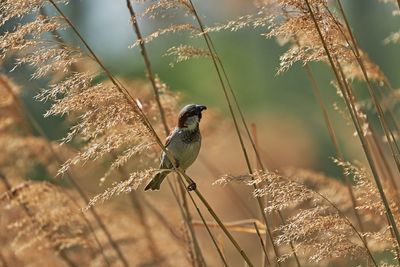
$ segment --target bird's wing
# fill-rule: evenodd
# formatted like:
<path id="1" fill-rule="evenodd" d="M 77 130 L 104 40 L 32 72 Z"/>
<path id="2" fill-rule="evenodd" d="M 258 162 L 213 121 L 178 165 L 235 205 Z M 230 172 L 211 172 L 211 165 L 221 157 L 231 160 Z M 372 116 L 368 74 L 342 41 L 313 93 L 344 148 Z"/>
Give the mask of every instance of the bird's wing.
<path id="1" fill-rule="evenodd" d="M 171 142 L 172 137 L 175 133 L 176 131 L 176 127 L 169 135 L 166 139 L 165 143 L 165 147 L 168 147 Z"/>
<path id="2" fill-rule="evenodd" d="M 160 168 L 166 168 L 164 169 L 172 168 L 172 164 L 165 153 L 166 152 L 163 152 L 161 157 Z M 173 136 L 175 132 L 175 130 L 173 130 L 166 139 L 165 144 L 166 149 L 170 144 Z"/>

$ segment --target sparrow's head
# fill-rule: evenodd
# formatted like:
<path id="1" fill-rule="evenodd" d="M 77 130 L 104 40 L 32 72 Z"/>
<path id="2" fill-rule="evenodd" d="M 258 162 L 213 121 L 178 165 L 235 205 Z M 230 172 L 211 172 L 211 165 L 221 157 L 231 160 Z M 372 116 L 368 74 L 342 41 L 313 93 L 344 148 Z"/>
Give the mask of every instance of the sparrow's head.
<path id="1" fill-rule="evenodd" d="M 187 105 L 180 111 L 179 116 L 178 123 L 178 127 L 181 128 L 195 129 L 198 125 L 202 117 L 202 111 L 207 109 L 207 107 L 202 105 L 190 104 L 188 105 Z"/>

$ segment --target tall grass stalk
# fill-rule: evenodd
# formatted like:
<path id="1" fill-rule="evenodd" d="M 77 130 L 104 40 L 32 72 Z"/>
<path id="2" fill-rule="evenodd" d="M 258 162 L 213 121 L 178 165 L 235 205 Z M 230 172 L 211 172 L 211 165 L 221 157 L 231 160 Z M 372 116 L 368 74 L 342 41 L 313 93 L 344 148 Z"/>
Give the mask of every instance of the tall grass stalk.
<path id="1" fill-rule="evenodd" d="M 188 218 L 187 217 L 187 213 L 185 212 L 184 205 L 180 202 L 182 201 L 179 196 L 178 193 L 178 187 L 179 187 L 178 183 L 175 183 L 176 187 L 175 189 L 171 181 L 167 177 L 167 181 L 169 185 L 169 187 L 174 198 L 178 205 L 181 215 L 186 226 L 187 230 L 185 233 L 185 236 L 186 240 L 189 240 L 188 249 L 189 247 L 188 255 L 189 253 L 189 259 L 193 266 L 200 265 L 202 265 L 204 261 L 204 258 L 201 251 L 198 246 L 199 246 L 198 243 L 192 242 L 191 238 L 190 240 L 190 235 L 191 235 L 190 231 L 194 230 L 194 228 L 189 228 L 187 225 L 189 221 L 192 221 Z"/>
<path id="2" fill-rule="evenodd" d="M 384 113 L 377 97 L 375 93 L 371 82 L 369 78 L 364 64 L 360 56 L 358 44 L 352 31 L 340 0 L 336 0 L 339 7 L 340 12 L 344 20 L 347 29 L 350 34 L 351 40 L 351 45 L 342 31 L 342 34 L 346 40 L 350 47 L 362 71 L 365 80 L 367 85 L 368 90 L 374 105 L 377 111 L 379 121 L 387 139 L 394 159 L 399 172 L 400 174 L 400 161 L 399 157 L 400 155 L 400 151 L 393 133 L 387 123 Z"/>
<path id="3" fill-rule="evenodd" d="M 363 132 L 360 126 L 360 123 L 355 112 L 355 108 L 354 103 L 351 99 L 351 91 L 350 93 L 347 86 L 346 78 L 339 75 L 339 71 L 336 69 L 335 64 L 325 41 L 323 36 L 319 25 L 315 17 L 314 11 L 312 9 L 309 0 L 304 0 L 309 10 L 312 19 L 314 23 L 324 49 L 327 56 L 332 69 L 334 73 L 340 89 L 343 95 L 348 109 L 351 115 L 352 119 L 357 131 L 358 136 L 360 140 L 371 169 L 375 182 L 389 218 L 392 227 L 395 233 L 396 239 L 398 244 L 400 244 L 400 234 L 398 231 L 395 221 L 385 194 L 379 177 L 377 171 L 375 164 L 373 160 L 371 152 L 364 137 Z"/>
<path id="4" fill-rule="evenodd" d="M 192 195 L 190 194 L 188 194 L 190 199 L 191 199 L 192 203 L 194 206 L 201 219 L 203 224 L 206 228 L 206 229 L 209 234 L 210 238 L 211 238 L 213 243 L 216 248 L 221 260 L 223 263 L 225 267 L 228 267 L 228 265 L 224 256 L 214 236 L 206 222 L 204 217 L 201 212 Z M 184 186 L 184 182 L 182 178 L 179 180 L 181 185 Z"/>
<path id="5" fill-rule="evenodd" d="M 150 122 L 142 110 L 127 91 L 114 77 L 111 73 L 104 65 L 101 60 L 100 60 L 69 18 L 67 17 L 53 0 L 49 0 L 52 5 L 56 10 L 64 19 L 84 45 L 86 47 L 93 58 L 99 65 L 104 71 L 106 75 L 109 79 L 124 96 L 128 103 L 139 112 L 144 123 L 152 133 L 157 143 L 167 156 L 173 164 L 174 170 L 184 177 L 187 182 L 191 184 L 192 180 L 188 175 L 184 173 L 183 169 L 179 167 L 177 168 L 174 160 L 171 154 L 166 150 L 159 137 L 152 126 Z M 254 266 L 251 262 L 247 255 L 239 245 L 230 233 L 223 224 L 222 222 L 203 196 L 197 188 L 195 192 L 212 216 L 217 222 L 236 249 L 241 255 L 249 266 Z"/>
<path id="6" fill-rule="evenodd" d="M 200 28 L 208 49 L 210 52 L 212 60 L 220 82 L 221 86 L 223 90 L 224 96 L 227 102 L 230 113 L 234 123 L 235 128 L 245 160 L 249 173 L 253 173 L 253 169 L 250 162 L 249 158 L 238 124 L 228 92 L 227 88 L 224 82 L 223 74 L 229 85 L 229 81 L 229 80 L 223 67 L 221 71 L 219 66 L 223 66 L 221 62 L 218 58 L 216 51 L 213 46 L 212 41 L 208 34 L 205 30 L 205 28 L 193 4 L 192 0 L 189 1 L 191 8 Z M 261 201 L 262 200 L 257 196 L 257 202 L 260 209 L 261 214 L 263 218 L 267 228 L 269 238 L 275 254 L 275 258 L 279 258 L 279 253 L 278 249 L 274 243 L 272 234 L 270 230 L 270 226 L 267 219 L 264 209 L 265 208 Z M 256 153 L 261 166 L 263 166 L 257 150 L 252 139 L 250 132 L 244 120 L 244 116 L 242 116 L 242 121 L 246 129 L 246 131 Z M 243 115 L 241 111 L 231 86 L 230 91 L 234 98 L 238 109 L 240 110 L 240 114 Z M 281 266 L 280 261 L 277 261 L 278 265 Z M 254 185 L 255 189 L 257 189 L 255 183 Z"/>
<path id="7" fill-rule="evenodd" d="M 63 165 L 63 161 L 58 154 L 53 148 L 50 143 L 43 129 L 32 115 L 28 112 L 23 104 L 20 100 L 15 94 L 12 89 L 7 82 L 0 77 L 0 82 L 6 89 L 12 97 L 15 104 L 21 112 L 22 117 L 26 119 L 27 124 L 32 126 L 32 129 L 36 130 L 42 138 L 46 141 L 46 145 L 56 161 L 59 165 Z M 91 213 L 97 223 L 107 238 L 108 241 L 125 267 L 129 267 L 128 262 L 120 249 L 116 243 L 113 239 L 110 232 L 95 209 L 91 209 Z M 85 193 L 79 185 L 75 180 L 74 176 L 71 171 L 66 171 L 66 177 L 71 184 L 85 203 L 89 203 L 89 199 Z M 101 245 L 101 252 L 103 255 L 103 249 Z M 90 228 L 93 229 L 92 225 Z"/>
<path id="8" fill-rule="evenodd" d="M 62 251 L 59 253 L 56 251 L 53 252 L 57 255 L 58 253 L 60 257 L 63 262 L 69 267 L 77 267 L 77 265 L 70 259 L 66 253 Z M 7 178 L 4 174 L 0 172 L 0 179 L 4 185 L 6 190 L 11 192 L 12 188 L 12 186 L 10 182 L 9 182 Z M 36 220 L 34 216 L 34 215 L 24 203 L 19 203 L 24 212 L 29 218 L 30 220 L 34 221 Z M 105 262 L 107 263 L 109 267 L 109 265 L 108 261 Z M 4 260 L 3 260 L 4 262 L 6 261 Z"/>
<path id="9" fill-rule="evenodd" d="M 170 131 L 168 125 L 166 118 L 164 109 L 161 103 L 159 93 L 159 88 L 157 87 L 155 77 L 147 51 L 137 19 L 136 13 L 130 0 L 126 0 L 127 7 L 130 14 L 131 20 L 132 25 L 137 38 L 139 42 L 140 51 L 146 67 L 147 73 L 148 78 L 151 83 L 153 89 L 154 95 L 160 115 L 162 123 L 164 127 L 165 135 L 168 136 Z M 185 210 L 186 216 L 183 217 L 187 219 L 186 223 L 191 234 L 191 238 L 194 243 L 196 254 L 202 254 L 199 246 L 197 237 L 193 227 L 191 218 L 190 211 L 187 205 L 186 192 L 179 183 L 181 197 L 183 202 L 183 207 Z M 210 231 L 208 231 L 213 241 L 215 240 Z M 202 217 L 201 210 L 197 209 L 200 216 Z M 200 255 L 195 258 L 201 258 Z M 197 204 L 193 203 L 195 206 Z M 178 204 L 180 203 L 178 200 Z"/>
<path id="10" fill-rule="evenodd" d="M 308 63 L 304 67 L 308 78 L 310 81 L 312 90 L 322 112 L 326 127 L 327 127 L 330 138 L 334 146 L 335 150 L 336 157 L 341 160 L 344 160 L 344 156 L 339 144 L 334 128 L 330 119 L 328 113 L 327 109 L 321 94 L 321 90 L 317 83 L 311 68 Z M 364 228 L 363 223 L 359 214 L 356 208 L 357 206 L 356 200 L 350 180 L 347 174 L 344 173 L 346 187 L 347 187 L 352 204 L 353 211 L 356 219 L 357 220 L 357 224 L 362 232 L 364 232 Z"/>

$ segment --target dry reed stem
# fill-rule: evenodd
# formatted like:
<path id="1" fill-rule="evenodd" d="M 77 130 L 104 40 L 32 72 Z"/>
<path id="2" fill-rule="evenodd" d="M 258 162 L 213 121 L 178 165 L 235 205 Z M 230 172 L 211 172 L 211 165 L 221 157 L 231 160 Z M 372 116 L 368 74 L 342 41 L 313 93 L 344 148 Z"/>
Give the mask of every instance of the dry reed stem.
<path id="1" fill-rule="evenodd" d="M 215 246 L 220 257 L 222 262 L 223 262 L 224 266 L 228 267 L 228 265 L 224 256 L 213 234 L 207 224 L 199 208 L 191 194 L 188 194 L 192 202 L 200 217 L 203 224 L 206 228 L 208 233 L 209 233 L 210 238 L 211 238 L 214 245 Z M 182 178 L 180 177 L 179 181 L 182 186 L 184 187 L 184 183 Z"/>
<path id="2" fill-rule="evenodd" d="M 208 34 L 205 30 L 205 28 L 193 4 L 192 0 L 189 0 L 192 12 L 196 19 L 198 23 L 207 46 L 210 52 L 212 60 L 220 82 L 226 100 L 229 108 L 230 113 L 234 123 L 235 128 L 245 160 L 247 166 L 250 173 L 253 172 L 247 151 L 241 134 L 239 128 L 236 117 L 234 113 L 231 101 L 229 97 L 228 92 L 222 77 L 221 70 L 219 69 L 218 64 L 222 67 L 222 71 L 225 75 L 225 77 L 229 85 L 229 81 L 226 74 L 221 62 L 216 55 L 218 55 L 216 51 L 213 47 L 212 41 Z M 269 229 L 269 225 L 264 209 L 261 199 L 257 198 L 257 202 L 260 209 L 261 214 L 264 220 L 268 230 L 269 234 L 268 233 L 276 257 L 279 258 L 279 253 L 277 248 L 274 243 L 272 238 L 272 234 Z M 256 153 L 259 154 L 255 148 L 254 143 L 252 139 L 246 123 L 245 123 L 243 115 L 242 118 L 242 122 L 244 123 L 248 136 L 252 143 Z M 235 95 L 231 89 L 231 93 L 233 96 L 237 105 L 237 107 L 240 111 L 240 108 L 236 99 Z M 258 157 L 259 162 L 262 165 L 260 158 Z M 279 262 L 276 263 L 280 266 Z"/>
<path id="3" fill-rule="evenodd" d="M 27 124 L 31 125 L 39 134 L 44 139 L 49 150 L 58 164 L 62 165 L 63 162 L 57 153 L 53 148 L 49 142 L 47 137 L 44 131 L 33 116 L 28 112 L 26 110 L 24 106 L 21 102 L 19 98 L 15 95 L 10 86 L 0 77 L 0 81 L 10 93 L 13 97 L 13 99 L 21 112 L 22 115 L 26 118 Z M 109 231 L 105 225 L 102 221 L 100 217 L 94 209 L 92 209 L 91 213 L 107 238 L 110 244 L 113 248 L 117 254 L 124 266 L 128 267 L 129 265 L 127 261 L 123 255 L 121 251 L 113 239 Z M 85 203 L 89 202 L 88 198 L 73 177 L 74 177 L 70 171 L 67 171 L 66 176 L 78 193 Z"/>
<path id="4" fill-rule="evenodd" d="M 343 153 L 339 145 L 334 128 L 329 117 L 325 104 L 322 98 L 321 91 L 317 83 L 311 68 L 307 62 L 304 67 L 311 84 L 311 87 L 315 97 L 321 109 L 326 126 L 328 130 L 329 135 L 333 144 L 335 148 L 336 155 L 340 160 L 344 160 Z M 349 194 L 352 202 L 352 206 L 357 222 L 357 223 L 360 228 L 361 232 L 364 232 L 364 227 L 361 219 L 356 208 L 357 205 L 353 190 L 350 181 L 349 177 L 345 174 L 344 175 L 345 179 L 345 183 L 348 189 Z"/>
<path id="5" fill-rule="evenodd" d="M 262 237 L 260 233 L 259 229 L 256 223 L 253 223 L 258 237 L 259 237 L 261 247 L 264 254 L 263 260 L 265 261 L 263 265 L 264 266 L 272 265 L 271 264 L 268 255 L 267 250 Z"/>
<path id="6" fill-rule="evenodd" d="M 310 4 L 308 0 L 304 0 L 307 6 L 314 24 L 324 48 L 325 52 L 327 56 L 340 88 L 345 99 L 346 104 L 349 110 L 352 117 L 353 123 L 355 124 L 358 135 L 363 147 L 368 161 L 370 166 L 381 197 L 390 220 L 391 225 L 395 232 L 397 243 L 400 244 L 400 235 L 397 229 L 395 221 L 387 200 L 374 163 L 371 154 L 364 137 L 356 114 L 352 114 L 355 109 L 354 104 L 350 98 L 351 94 L 346 87 L 347 84 L 344 76 L 341 80 L 329 50 L 326 44 L 323 36 Z M 342 85 L 344 81 L 345 86 Z M 339 62 L 337 66 L 340 66 Z"/>
<path id="7" fill-rule="evenodd" d="M 77 267 L 74 262 L 70 259 L 68 257 L 66 254 L 67 253 L 61 252 L 63 253 L 58 253 L 60 254 L 60 258 L 65 262 L 67 266 L 72 267 Z M 10 183 L 6 177 L 1 173 L 0 174 L 0 178 L 3 183 L 4 184 L 7 191 L 11 191 L 12 189 L 12 187 Z M 35 220 L 34 216 L 33 215 L 30 211 L 28 207 L 22 203 L 20 205 L 25 213 L 31 220 Z M 56 251 L 53 252 L 56 254 Z M 108 264 L 108 261 L 107 262 Z"/>
<path id="8" fill-rule="evenodd" d="M 151 64 L 138 22 L 137 17 L 130 0 L 126 0 L 127 7 L 131 17 L 131 21 L 137 38 L 139 42 L 140 50 L 142 56 L 147 70 L 148 78 L 151 82 L 154 94 L 158 109 L 164 129 L 165 135 L 168 136 L 170 131 L 167 122 L 165 115 L 164 109 L 162 105 L 160 100 L 159 91 L 151 65 Z M 190 212 L 186 204 L 186 191 L 181 187 L 180 193 L 184 204 L 183 208 L 185 209 L 186 216 L 183 217 L 187 219 L 187 226 L 191 235 L 192 243 L 193 241 L 196 254 L 196 259 L 200 259 L 203 258 L 197 238 L 191 222 L 191 217 Z M 202 216 L 199 209 L 198 211 L 201 216 Z M 213 236 L 210 237 L 214 240 Z M 208 233 L 211 235 L 211 232 Z M 178 200 L 178 204 L 180 203 Z"/>
<path id="9" fill-rule="evenodd" d="M 375 107 L 378 113 L 378 118 L 380 122 L 382 128 L 388 141 L 392 154 L 399 172 L 400 174 L 400 160 L 399 158 L 400 154 L 400 150 L 397 144 L 393 134 L 386 121 L 384 113 L 377 97 L 375 93 L 367 73 L 366 68 L 360 55 L 358 44 L 353 34 L 349 24 L 347 18 L 340 0 L 336 0 L 348 31 L 350 33 L 350 37 L 352 41 L 351 45 L 347 38 L 343 32 L 339 26 L 339 28 L 343 36 L 350 47 L 362 71 L 363 76 L 366 82 L 369 93 L 373 101 Z M 333 16 L 327 7 L 330 15 Z"/>

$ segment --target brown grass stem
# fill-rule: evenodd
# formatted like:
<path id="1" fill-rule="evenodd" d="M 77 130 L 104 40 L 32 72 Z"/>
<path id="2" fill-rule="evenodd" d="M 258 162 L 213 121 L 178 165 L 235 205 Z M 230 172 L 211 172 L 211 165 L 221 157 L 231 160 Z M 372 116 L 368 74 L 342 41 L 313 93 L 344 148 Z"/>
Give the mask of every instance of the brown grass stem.
<path id="1" fill-rule="evenodd" d="M 224 256 L 213 234 L 207 224 L 204 217 L 201 212 L 192 195 L 190 194 L 188 194 L 190 199 L 191 199 L 192 203 L 201 219 L 204 226 L 205 226 L 208 233 L 213 243 L 216 248 L 219 255 L 225 267 L 228 267 L 228 265 Z M 184 187 L 184 183 L 182 178 L 180 179 L 179 180 L 180 184 Z"/>
<path id="2" fill-rule="evenodd" d="M 165 112 L 160 100 L 159 89 L 156 82 L 155 77 L 147 51 L 137 19 L 131 0 L 126 0 L 127 7 L 130 14 L 131 20 L 132 25 L 137 38 L 139 41 L 139 45 L 141 54 L 144 61 L 147 72 L 147 76 L 152 86 L 155 100 L 157 104 L 158 109 L 164 129 L 165 135 L 168 136 L 170 132 L 165 114 Z M 195 232 L 191 223 L 191 219 L 189 208 L 188 210 L 187 204 L 184 208 L 187 216 L 183 218 L 187 218 L 189 220 L 187 223 L 187 227 L 191 228 L 189 230 L 194 243 L 195 243 L 196 253 L 201 255 L 200 247 L 198 244 L 197 238 Z M 181 197 L 184 201 L 185 204 L 186 198 L 186 191 L 181 187 L 180 194 L 181 192 Z M 200 256 L 196 258 L 201 258 Z"/>
<path id="3" fill-rule="evenodd" d="M 225 77 L 229 85 L 229 81 L 222 65 L 216 55 L 216 51 L 213 47 L 212 41 L 208 34 L 205 30 L 205 28 L 193 4 L 192 0 L 188 0 L 191 6 L 191 9 L 197 21 L 202 33 L 208 49 L 210 51 L 211 57 L 221 85 L 230 112 L 240 144 L 245 160 L 249 173 L 253 172 L 249 158 L 239 127 L 233 108 L 228 92 L 227 88 L 224 82 L 224 79 L 221 74 L 225 72 Z M 264 207 L 262 203 L 260 198 L 257 197 L 257 202 L 262 216 L 268 229 L 269 229 L 269 225 L 266 215 L 264 211 Z M 269 230 L 268 231 L 271 243 L 273 247 L 276 258 L 279 258 L 279 253 L 273 241 L 273 238 Z M 242 121 L 245 127 L 249 138 L 255 150 L 255 146 L 253 141 L 249 130 L 242 115 Z M 231 90 L 232 96 L 236 99 L 234 92 Z M 219 65 L 222 66 L 222 72 L 219 67 Z M 237 100 L 236 102 L 237 106 L 239 106 Z M 257 189 L 255 184 L 252 185 Z M 262 166 L 261 159 L 259 161 Z M 277 262 L 280 267 L 279 260 Z"/>
<path id="4" fill-rule="evenodd" d="M 321 31 L 320 27 L 316 19 L 314 12 L 311 7 L 309 0 L 304 0 L 309 10 L 312 19 L 314 23 L 324 49 L 339 86 L 341 90 L 355 126 L 366 156 L 370 166 L 371 170 L 381 198 L 383 202 L 391 224 L 396 236 L 397 243 L 400 244 L 400 235 L 397 228 L 395 221 L 385 194 L 379 177 L 376 169 L 375 164 L 372 158 L 371 153 L 368 147 L 358 120 L 354 104 L 351 99 L 351 93 L 343 84 L 347 85 L 345 78 L 341 79 L 338 71 L 335 66 L 335 64 L 326 43 Z"/>
<path id="5" fill-rule="evenodd" d="M 260 242 L 261 247 L 265 257 L 264 256 L 263 261 L 265 258 L 265 264 L 262 265 L 264 266 L 271 266 L 271 264 L 268 255 L 267 250 L 262 237 L 258 227 L 256 223 L 253 223 L 255 229 Z"/>
<path id="6" fill-rule="evenodd" d="M 190 237 L 190 233 L 191 229 L 187 227 L 188 221 L 184 208 L 178 195 L 178 184 L 176 188 L 174 188 L 174 187 L 170 180 L 167 177 L 167 181 L 172 194 L 178 206 L 182 217 L 184 222 L 186 225 L 187 231 L 183 233 L 185 234 L 185 239 L 190 242 L 189 243 L 188 248 L 189 260 L 194 267 L 199 263 L 198 257 L 199 257 L 195 252 L 195 245 L 193 241 Z M 180 182 L 176 181 L 176 184 Z"/>
<path id="7" fill-rule="evenodd" d="M 61 259 L 67 266 L 72 267 L 77 267 L 77 266 L 68 256 L 64 251 L 57 252 L 53 247 L 52 249 L 56 255 L 59 254 Z M 34 214 L 31 211 L 28 206 L 18 200 L 18 204 L 20 205 L 24 212 L 29 218 L 32 222 L 37 223 L 40 225 L 37 221 Z M 7 191 L 12 192 L 12 186 L 5 175 L 4 174 L 0 172 L 0 179 L 3 183 Z M 107 266 L 110 266 L 108 261 L 107 258 L 105 258 Z M 39 230 L 42 230 L 42 226 L 41 229 Z"/>
<path id="8" fill-rule="evenodd" d="M 384 113 L 377 97 L 375 93 L 371 82 L 369 78 L 364 64 L 360 55 L 358 44 L 353 34 L 346 15 L 343 8 L 342 4 L 340 0 L 336 0 L 339 7 L 340 12 L 345 22 L 346 27 L 350 35 L 353 44 L 350 44 L 346 37 L 346 35 L 342 32 L 341 27 L 338 27 L 344 37 L 349 45 L 360 67 L 367 85 L 368 90 L 375 107 L 376 108 L 379 121 L 387 139 L 394 159 L 399 172 L 400 174 L 400 160 L 399 158 L 400 154 L 400 150 L 398 146 L 395 138 L 393 134 L 386 121 Z"/>
<path id="9" fill-rule="evenodd" d="M 197 262 L 198 262 L 199 266 L 205 265 L 205 262 L 204 257 L 199 244 L 197 236 L 192 223 L 192 216 L 190 212 L 187 200 L 186 188 L 185 188 L 184 184 L 181 183 L 179 178 L 181 177 L 176 177 L 178 181 L 177 180 L 178 185 L 178 189 L 180 193 L 182 203 L 181 201 L 185 216 L 184 217 L 187 222 L 186 222 L 190 233 L 191 241 L 193 242 L 194 250 Z M 201 213 L 200 210 L 199 213 Z"/>
<path id="10" fill-rule="evenodd" d="M 317 101 L 323 114 L 324 121 L 327 128 L 331 140 L 334 146 L 336 155 L 340 160 L 344 160 L 344 156 L 339 144 L 334 128 L 328 114 L 327 108 L 325 104 L 321 94 L 321 90 L 317 83 L 311 68 L 308 63 L 304 66 L 307 76 L 310 81 L 312 90 Z M 352 207 L 359 227 L 362 233 L 364 231 L 364 227 L 360 216 L 356 208 L 357 206 L 356 199 L 354 195 L 353 189 L 349 177 L 344 172 L 344 180 L 349 193 L 350 198 L 352 203 Z"/>
<path id="11" fill-rule="evenodd" d="M 12 95 L 14 101 L 21 113 L 22 117 L 24 117 L 29 125 L 38 132 L 41 137 L 46 141 L 46 145 L 51 153 L 58 164 L 63 165 L 63 160 L 59 156 L 50 143 L 43 129 L 32 115 L 28 112 L 23 104 L 20 100 L 15 94 L 12 89 L 0 75 L 0 81 L 4 86 L 8 92 Z M 129 265 L 122 252 L 117 245 L 113 239 L 110 232 L 102 221 L 100 217 L 97 212 L 93 209 L 91 209 L 91 213 L 107 238 L 109 242 L 117 254 L 124 266 L 128 267 Z M 76 182 L 74 176 L 70 171 L 66 171 L 66 176 L 79 195 L 84 201 L 85 203 L 89 203 L 89 199 L 85 193 Z"/>
<path id="12" fill-rule="evenodd" d="M 152 134 L 156 142 L 159 146 L 166 154 L 169 159 L 173 164 L 174 170 L 184 177 L 189 184 L 192 180 L 188 175 L 184 173 L 183 169 L 179 167 L 177 168 L 173 157 L 166 149 L 149 120 L 137 103 L 125 88 L 120 86 L 120 85 L 108 69 L 104 65 L 100 60 L 72 22 L 61 10 L 58 6 L 53 0 L 49 0 L 50 2 L 60 15 L 65 19 L 67 23 L 82 42 L 88 50 L 95 60 L 104 71 L 109 80 L 114 84 L 118 91 L 122 93 L 130 105 L 138 112 L 142 119 L 144 124 Z M 196 189 L 195 192 L 199 198 L 213 217 L 218 223 L 228 238 L 250 267 L 254 266 L 251 262 L 247 255 L 239 245 L 233 237 L 225 227 L 222 222 L 198 189 Z"/>
<path id="13" fill-rule="evenodd" d="M 170 131 L 168 126 L 166 117 L 165 112 L 162 106 L 159 93 L 159 89 L 157 87 L 154 74 L 152 69 L 151 64 L 146 48 L 137 19 L 136 14 L 134 10 L 132 5 L 131 0 L 126 0 L 127 7 L 129 11 L 131 18 L 132 25 L 139 43 L 141 55 L 143 57 L 147 72 L 148 78 L 151 83 L 153 89 L 154 95 L 160 115 L 161 119 L 164 129 L 165 135 L 168 136 Z"/>

